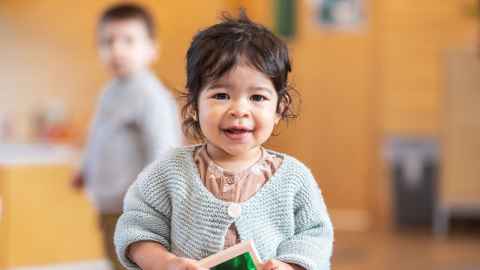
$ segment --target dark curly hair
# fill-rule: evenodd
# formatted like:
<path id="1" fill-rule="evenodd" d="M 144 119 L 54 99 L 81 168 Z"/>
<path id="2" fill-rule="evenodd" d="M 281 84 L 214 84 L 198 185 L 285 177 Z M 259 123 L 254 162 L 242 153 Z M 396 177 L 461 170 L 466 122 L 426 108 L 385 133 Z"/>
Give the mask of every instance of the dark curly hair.
<path id="1" fill-rule="evenodd" d="M 296 114 L 293 109 L 292 93 L 295 89 L 288 84 L 288 73 L 292 71 L 287 47 L 285 43 L 265 27 L 250 20 L 242 9 L 238 19 L 232 18 L 228 13 L 223 13 L 221 22 L 198 32 L 194 37 L 191 43 L 186 56 L 186 69 L 187 77 L 186 86 L 187 92 L 182 95 L 187 100 L 182 109 L 183 122 L 182 127 L 185 134 L 200 141 L 203 137 L 199 122 L 195 116 L 198 115 L 198 99 L 203 88 L 209 83 L 219 79 L 236 65 L 245 61 L 250 65 L 270 78 L 278 96 L 277 112 L 281 115 L 282 119 L 296 118 Z"/>

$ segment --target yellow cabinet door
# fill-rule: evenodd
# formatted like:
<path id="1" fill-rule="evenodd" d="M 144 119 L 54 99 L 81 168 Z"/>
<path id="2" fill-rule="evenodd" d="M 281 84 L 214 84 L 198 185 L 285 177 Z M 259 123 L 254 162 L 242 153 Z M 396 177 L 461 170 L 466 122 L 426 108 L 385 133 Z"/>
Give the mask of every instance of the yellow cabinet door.
<path id="1" fill-rule="evenodd" d="M 101 234 L 98 229 L 96 213 L 86 198 L 85 194 L 71 189 L 69 184 L 73 171 L 72 167 L 67 165 L 40 165 L 36 166 L 14 166 L 0 167 L 0 196 L 3 210 L 0 219 L 0 269 L 7 269 L 20 266 L 32 266 L 96 260 L 103 258 Z"/>

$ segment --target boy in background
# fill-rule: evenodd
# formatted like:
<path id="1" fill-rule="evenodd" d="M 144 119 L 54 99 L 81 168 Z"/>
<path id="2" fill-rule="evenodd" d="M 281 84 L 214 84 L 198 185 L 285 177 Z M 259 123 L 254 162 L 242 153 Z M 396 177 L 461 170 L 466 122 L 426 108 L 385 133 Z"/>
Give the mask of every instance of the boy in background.
<path id="1" fill-rule="evenodd" d="M 132 4 L 119 4 L 104 11 L 98 23 L 97 30 L 99 56 L 113 78 L 103 91 L 89 134 L 83 166 L 71 183 L 75 189 L 80 189 L 84 186 L 98 211 L 101 228 L 103 233 L 105 250 L 115 269 L 123 269 L 118 262 L 113 245 L 113 235 L 116 222 L 122 211 L 123 198 L 129 186 L 136 178 L 139 172 L 150 162 L 156 159 L 169 148 L 180 145 L 181 137 L 175 99 L 148 68 L 156 57 L 155 29 L 152 17 L 143 7 Z"/>

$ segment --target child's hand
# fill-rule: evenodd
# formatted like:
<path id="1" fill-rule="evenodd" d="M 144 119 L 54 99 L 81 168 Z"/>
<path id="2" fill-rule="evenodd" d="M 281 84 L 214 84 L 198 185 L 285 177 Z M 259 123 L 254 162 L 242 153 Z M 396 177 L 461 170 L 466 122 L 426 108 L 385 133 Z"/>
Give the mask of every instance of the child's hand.
<path id="1" fill-rule="evenodd" d="M 193 260 L 191 259 L 179 257 L 175 257 L 167 261 L 166 269 L 169 270 L 209 270 L 207 269 L 199 266 L 198 261 Z"/>
<path id="2" fill-rule="evenodd" d="M 262 270 L 303 270 L 303 268 L 297 265 L 292 264 L 288 264 L 280 261 L 279 260 L 271 259 L 264 263 L 262 267 Z"/>
<path id="3" fill-rule="evenodd" d="M 78 173 L 77 173 L 71 181 L 70 184 L 72 188 L 76 190 L 80 190 L 84 187 L 85 183 L 84 177 L 82 173 L 80 172 Z"/>

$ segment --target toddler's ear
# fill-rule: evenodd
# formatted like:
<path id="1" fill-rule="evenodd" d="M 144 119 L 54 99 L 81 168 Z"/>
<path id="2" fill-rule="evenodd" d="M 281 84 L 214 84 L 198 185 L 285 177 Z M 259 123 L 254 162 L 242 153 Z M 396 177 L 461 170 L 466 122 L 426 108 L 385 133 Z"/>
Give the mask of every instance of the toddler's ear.
<path id="1" fill-rule="evenodd" d="M 198 114 L 196 109 L 195 108 L 194 109 L 192 104 L 191 104 L 187 107 L 186 112 L 186 116 L 190 118 L 196 122 L 197 120 L 198 122 Z M 188 92 L 188 89 L 187 90 Z"/>
<path id="2" fill-rule="evenodd" d="M 280 101 L 278 106 L 276 115 L 275 120 L 275 124 L 278 124 L 279 122 L 283 117 L 283 116 L 288 108 L 288 104 L 290 103 L 289 97 L 287 96 L 283 96 Z"/>
<path id="3" fill-rule="evenodd" d="M 191 111 L 191 116 L 194 121 L 197 122 L 198 120 L 198 115 L 196 111 L 194 110 Z"/>

